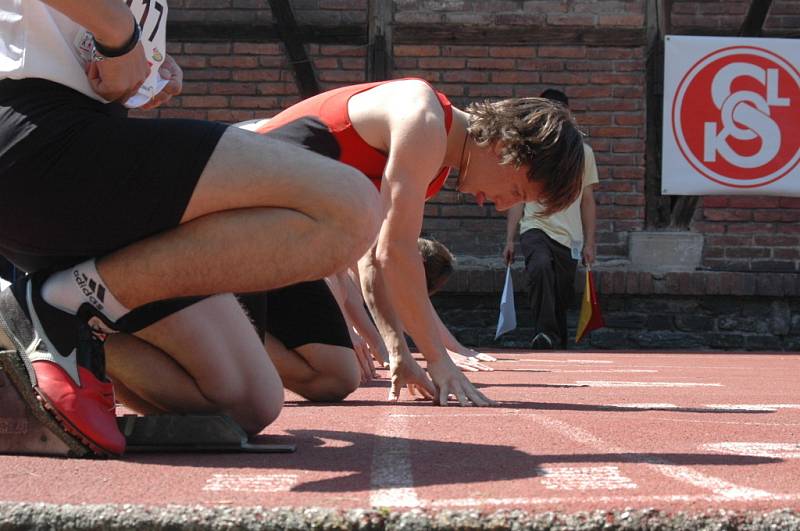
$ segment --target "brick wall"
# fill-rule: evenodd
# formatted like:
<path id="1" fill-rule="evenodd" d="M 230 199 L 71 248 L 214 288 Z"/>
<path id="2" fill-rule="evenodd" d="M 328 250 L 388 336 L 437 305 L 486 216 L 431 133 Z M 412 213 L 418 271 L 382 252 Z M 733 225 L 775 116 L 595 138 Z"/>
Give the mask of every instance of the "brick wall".
<path id="1" fill-rule="evenodd" d="M 628 233 L 649 229 L 645 220 L 645 143 L 647 136 L 646 1 L 638 0 L 393 0 L 393 27 L 483 29 L 492 41 L 480 38 L 399 39 L 391 50 L 393 77 L 416 76 L 429 80 L 461 108 L 478 99 L 538 95 L 545 87 L 557 87 L 568 93 L 573 111 L 596 155 L 601 182 L 598 194 L 598 252 L 607 270 L 598 272 L 598 284 L 608 327 L 589 336 L 582 348 L 665 348 L 800 349 L 800 198 L 710 196 L 700 199 L 690 229 L 705 235 L 703 265 L 708 271 L 657 274 L 627 270 Z M 252 38 L 247 40 L 206 35 L 201 42 L 190 39 L 172 42 L 169 49 L 185 72 L 184 94 L 161 110 L 139 113 L 144 116 L 189 117 L 231 122 L 274 115 L 299 99 L 291 63 L 280 40 Z M 424 231 L 449 245 L 460 260 L 460 268 L 434 303 L 457 335 L 468 344 L 491 344 L 503 273 L 499 255 L 505 236 L 505 218 L 490 206 L 482 207 L 454 190 L 452 177 L 443 191 L 426 205 Z M 231 23 L 246 27 L 266 27 L 274 22 L 267 0 L 171 0 L 170 21 L 187 25 Z M 734 34 L 744 20 L 750 0 L 702 1 L 674 0 L 669 23 L 674 34 Z M 367 46 L 353 41 L 329 39 L 305 45 L 322 90 L 365 80 Z M 324 28 L 363 27 L 366 34 L 368 0 L 290 0 L 299 26 Z M 800 0 L 774 0 L 764 28 L 775 35 L 796 34 L 800 23 Z M 502 346 L 525 346 L 530 334 L 523 293 L 517 293 L 521 328 L 501 339 Z M 538 38 L 502 39 L 491 32 L 525 36 L 526 31 L 556 36 L 553 42 Z M 596 37 L 610 31 L 619 41 Z M 576 311 L 570 313 L 570 326 L 574 331 Z M 523 286 L 519 269 L 516 286 Z"/>
<path id="2" fill-rule="evenodd" d="M 457 106 L 465 106 L 471 101 L 488 98 L 536 96 L 546 87 L 556 87 L 565 91 L 571 99 L 571 106 L 596 153 L 602 185 L 598 198 L 599 209 L 598 238 L 600 254 L 607 257 L 627 256 L 627 232 L 644 228 L 644 48 L 575 46 L 509 46 L 486 45 L 476 42 L 465 45 L 427 43 L 394 46 L 394 75 L 424 77 L 445 92 Z M 505 26 L 608 27 L 640 27 L 644 22 L 644 2 L 544 1 L 417 1 L 396 2 L 395 23 L 458 23 Z M 505 239 L 505 218 L 490 206 L 479 208 L 474 201 L 449 189 L 429 202 L 424 230 L 440 239 L 460 255 L 499 256 Z"/>
<path id="3" fill-rule="evenodd" d="M 674 0 L 670 21 L 673 29 L 679 30 L 683 28 L 702 28 L 710 30 L 724 30 L 732 28 L 738 28 L 744 20 L 750 1 L 746 0 L 729 0 L 716 2 L 681 0 Z"/>
<path id="4" fill-rule="evenodd" d="M 274 21 L 267 0 L 170 0 L 170 21 L 201 21 L 255 23 L 269 23 Z M 317 24 L 334 25 L 355 23 L 360 24 L 366 23 L 367 0 L 292 0 L 292 6 L 298 23 L 312 25 Z"/>
<path id="5" fill-rule="evenodd" d="M 547 86 L 561 87 L 572 97 L 572 106 L 596 152 L 605 188 L 599 196 L 601 254 L 621 257 L 627 252 L 625 233 L 643 228 L 643 49 L 537 46 L 429 45 L 398 45 L 393 47 L 394 76 L 423 76 L 449 95 L 457 106 L 465 106 L 475 99 L 538 95 Z M 169 49 L 185 72 L 184 94 L 159 111 L 139 114 L 150 116 L 202 118 L 230 122 L 271 116 L 298 100 L 291 68 L 281 43 L 205 42 L 172 42 Z M 395 22 L 460 22 L 519 25 L 532 23 L 575 26 L 613 24 L 633 26 L 643 24 L 642 2 L 543 2 L 539 1 L 465 2 L 397 1 Z M 504 238 L 504 218 L 489 206 L 483 208 L 450 189 L 439 195 L 426 209 L 425 231 L 434 234 L 460 254 L 491 256 L 497 253 Z M 362 46 L 311 44 L 306 47 L 323 89 L 364 80 L 366 48 Z M 171 20 L 217 22 L 272 21 L 267 1 L 243 1 L 211 2 L 200 0 L 171 2 Z M 360 23 L 366 20 L 366 0 L 292 1 L 298 24 Z"/>
<path id="6" fill-rule="evenodd" d="M 627 257 L 627 233 L 645 229 L 645 50 L 644 46 L 516 45 L 451 44 L 428 42 L 393 46 L 393 72 L 395 76 L 420 76 L 438 86 L 460 107 L 478 99 L 536 95 L 549 85 L 561 88 L 570 96 L 573 110 L 596 154 L 601 181 L 598 197 L 598 250 L 601 260 Z M 186 80 L 184 96 L 152 115 L 206 118 L 230 122 L 273 115 L 298 99 L 292 71 L 281 43 L 207 42 L 175 42 L 169 48 L 184 69 Z M 800 208 L 796 199 L 708 197 L 699 206 L 691 229 L 707 234 L 703 265 L 712 269 L 800 271 L 797 224 Z M 645 1 L 463 0 L 395 0 L 394 24 L 467 24 L 504 27 L 639 28 L 645 24 Z M 490 206 L 482 208 L 449 188 L 427 205 L 424 230 L 445 242 L 459 255 L 497 256 L 504 237 L 504 218 Z M 271 14 L 266 0 L 181 0 L 171 3 L 171 20 L 219 22 L 272 22 Z M 323 89 L 365 80 L 366 47 L 355 45 L 311 44 L 306 47 Z M 716 33 L 740 26 L 750 1 L 706 2 L 675 0 L 670 20 L 674 32 L 704 28 Z M 367 24 L 367 0 L 293 0 L 298 25 Z M 792 28 L 800 15 L 800 0 L 775 1 L 765 26 L 778 30 Z"/>

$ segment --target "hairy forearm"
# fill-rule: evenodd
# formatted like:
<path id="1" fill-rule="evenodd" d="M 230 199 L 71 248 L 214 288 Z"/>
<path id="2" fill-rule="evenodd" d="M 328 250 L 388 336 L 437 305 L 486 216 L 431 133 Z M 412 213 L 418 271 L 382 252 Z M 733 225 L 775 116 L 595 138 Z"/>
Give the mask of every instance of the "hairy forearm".
<path id="1" fill-rule="evenodd" d="M 408 348 L 403 335 L 403 328 L 389 301 L 382 274 L 375 261 L 373 252 L 370 252 L 358 262 L 363 297 L 372 315 L 379 332 L 391 354 L 401 353 Z"/>
<path id="2" fill-rule="evenodd" d="M 443 322 L 430 301 L 428 299 L 428 305 L 434 318 L 437 330 L 438 330 L 439 336 L 446 349 L 451 350 L 456 350 L 461 346 L 457 339 L 456 339 Z"/>
<path id="3" fill-rule="evenodd" d="M 427 361 L 437 361 L 447 355 L 436 322 L 436 317 L 425 288 L 424 271 L 415 243 L 404 248 L 396 241 L 379 262 L 385 281 L 386 291 L 399 318 Z"/>
<path id="4" fill-rule="evenodd" d="M 359 334 L 370 346 L 379 351 L 381 355 L 386 356 L 386 348 L 382 338 L 366 311 L 361 291 L 347 273 L 343 273 L 341 281 L 345 285 L 346 293 L 346 298 L 344 306 L 344 310 L 350 323 L 354 326 Z"/>
<path id="5" fill-rule="evenodd" d="M 92 32 L 96 39 L 107 47 L 114 48 L 122 46 L 130 40 L 132 34 L 134 21 L 130 10 L 122 0 L 41 0 Z"/>

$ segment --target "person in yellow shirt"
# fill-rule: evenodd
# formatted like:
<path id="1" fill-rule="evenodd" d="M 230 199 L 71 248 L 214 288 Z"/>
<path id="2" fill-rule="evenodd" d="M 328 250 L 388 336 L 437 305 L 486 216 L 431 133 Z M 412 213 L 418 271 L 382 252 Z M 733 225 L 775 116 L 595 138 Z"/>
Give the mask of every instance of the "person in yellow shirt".
<path id="1" fill-rule="evenodd" d="M 585 165 L 581 194 L 568 208 L 546 217 L 540 216 L 542 208 L 537 202 L 520 203 L 507 211 L 507 236 L 503 256 L 508 265 L 513 261 L 515 253 L 515 238 L 518 225 L 520 232 L 520 247 L 525 260 L 525 285 L 533 315 L 534 333 L 530 347 L 535 350 L 567 349 L 567 331 L 566 312 L 574 296 L 574 281 L 579 258 L 586 266 L 595 262 L 596 246 L 595 240 L 596 210 L 594 191 L 599 183 L 593 150 L 584 143 Z M 562 91 L 548 88 L 540 96 L 568 105 L 568 98 Z"/>

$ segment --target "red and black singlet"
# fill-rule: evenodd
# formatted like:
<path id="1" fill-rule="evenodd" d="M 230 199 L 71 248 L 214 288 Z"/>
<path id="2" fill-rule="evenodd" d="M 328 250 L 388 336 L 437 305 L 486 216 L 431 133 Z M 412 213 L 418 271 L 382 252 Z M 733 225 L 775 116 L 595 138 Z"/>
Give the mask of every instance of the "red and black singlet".
<path id="1" fill-rule="evenodd" d="M 304 100 L 281 112 L 262 126 L 256 129 L 257 133 L 264 134 L 305 147 L 320 154 L 330 157 L 361 171 L 379 188 L 387 161 L 387 155 L 370 145 L 357 133 L 350 120 L 347 107 L 350 97 L 391 81 L 381 81 L 343 87 L 325 92 Z M 430 198 L 441 189 L 450 171 L 450 167 L 443 167 L 427 188 L 426 198 Z M 448 133 L 452 123 L 452 106 L 446 96 L 439 91 L 435 91 L 445 115 L 445 128 Z"/>

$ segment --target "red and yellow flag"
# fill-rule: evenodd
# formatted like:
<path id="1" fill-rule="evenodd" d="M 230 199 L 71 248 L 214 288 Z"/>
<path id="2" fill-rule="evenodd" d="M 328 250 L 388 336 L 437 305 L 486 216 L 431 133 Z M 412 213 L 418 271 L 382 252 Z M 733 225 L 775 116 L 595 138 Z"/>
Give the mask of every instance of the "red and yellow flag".
<path id="1" fill-rule="evenodd" d="M 597 297 L 592 271 L 587 267 L 586 274 L 586 279 L 583 297 L 579 315 L 579 319 L 576 334 L 575 342 L 578 343 L 586 333 L 605 326 Z"/>

